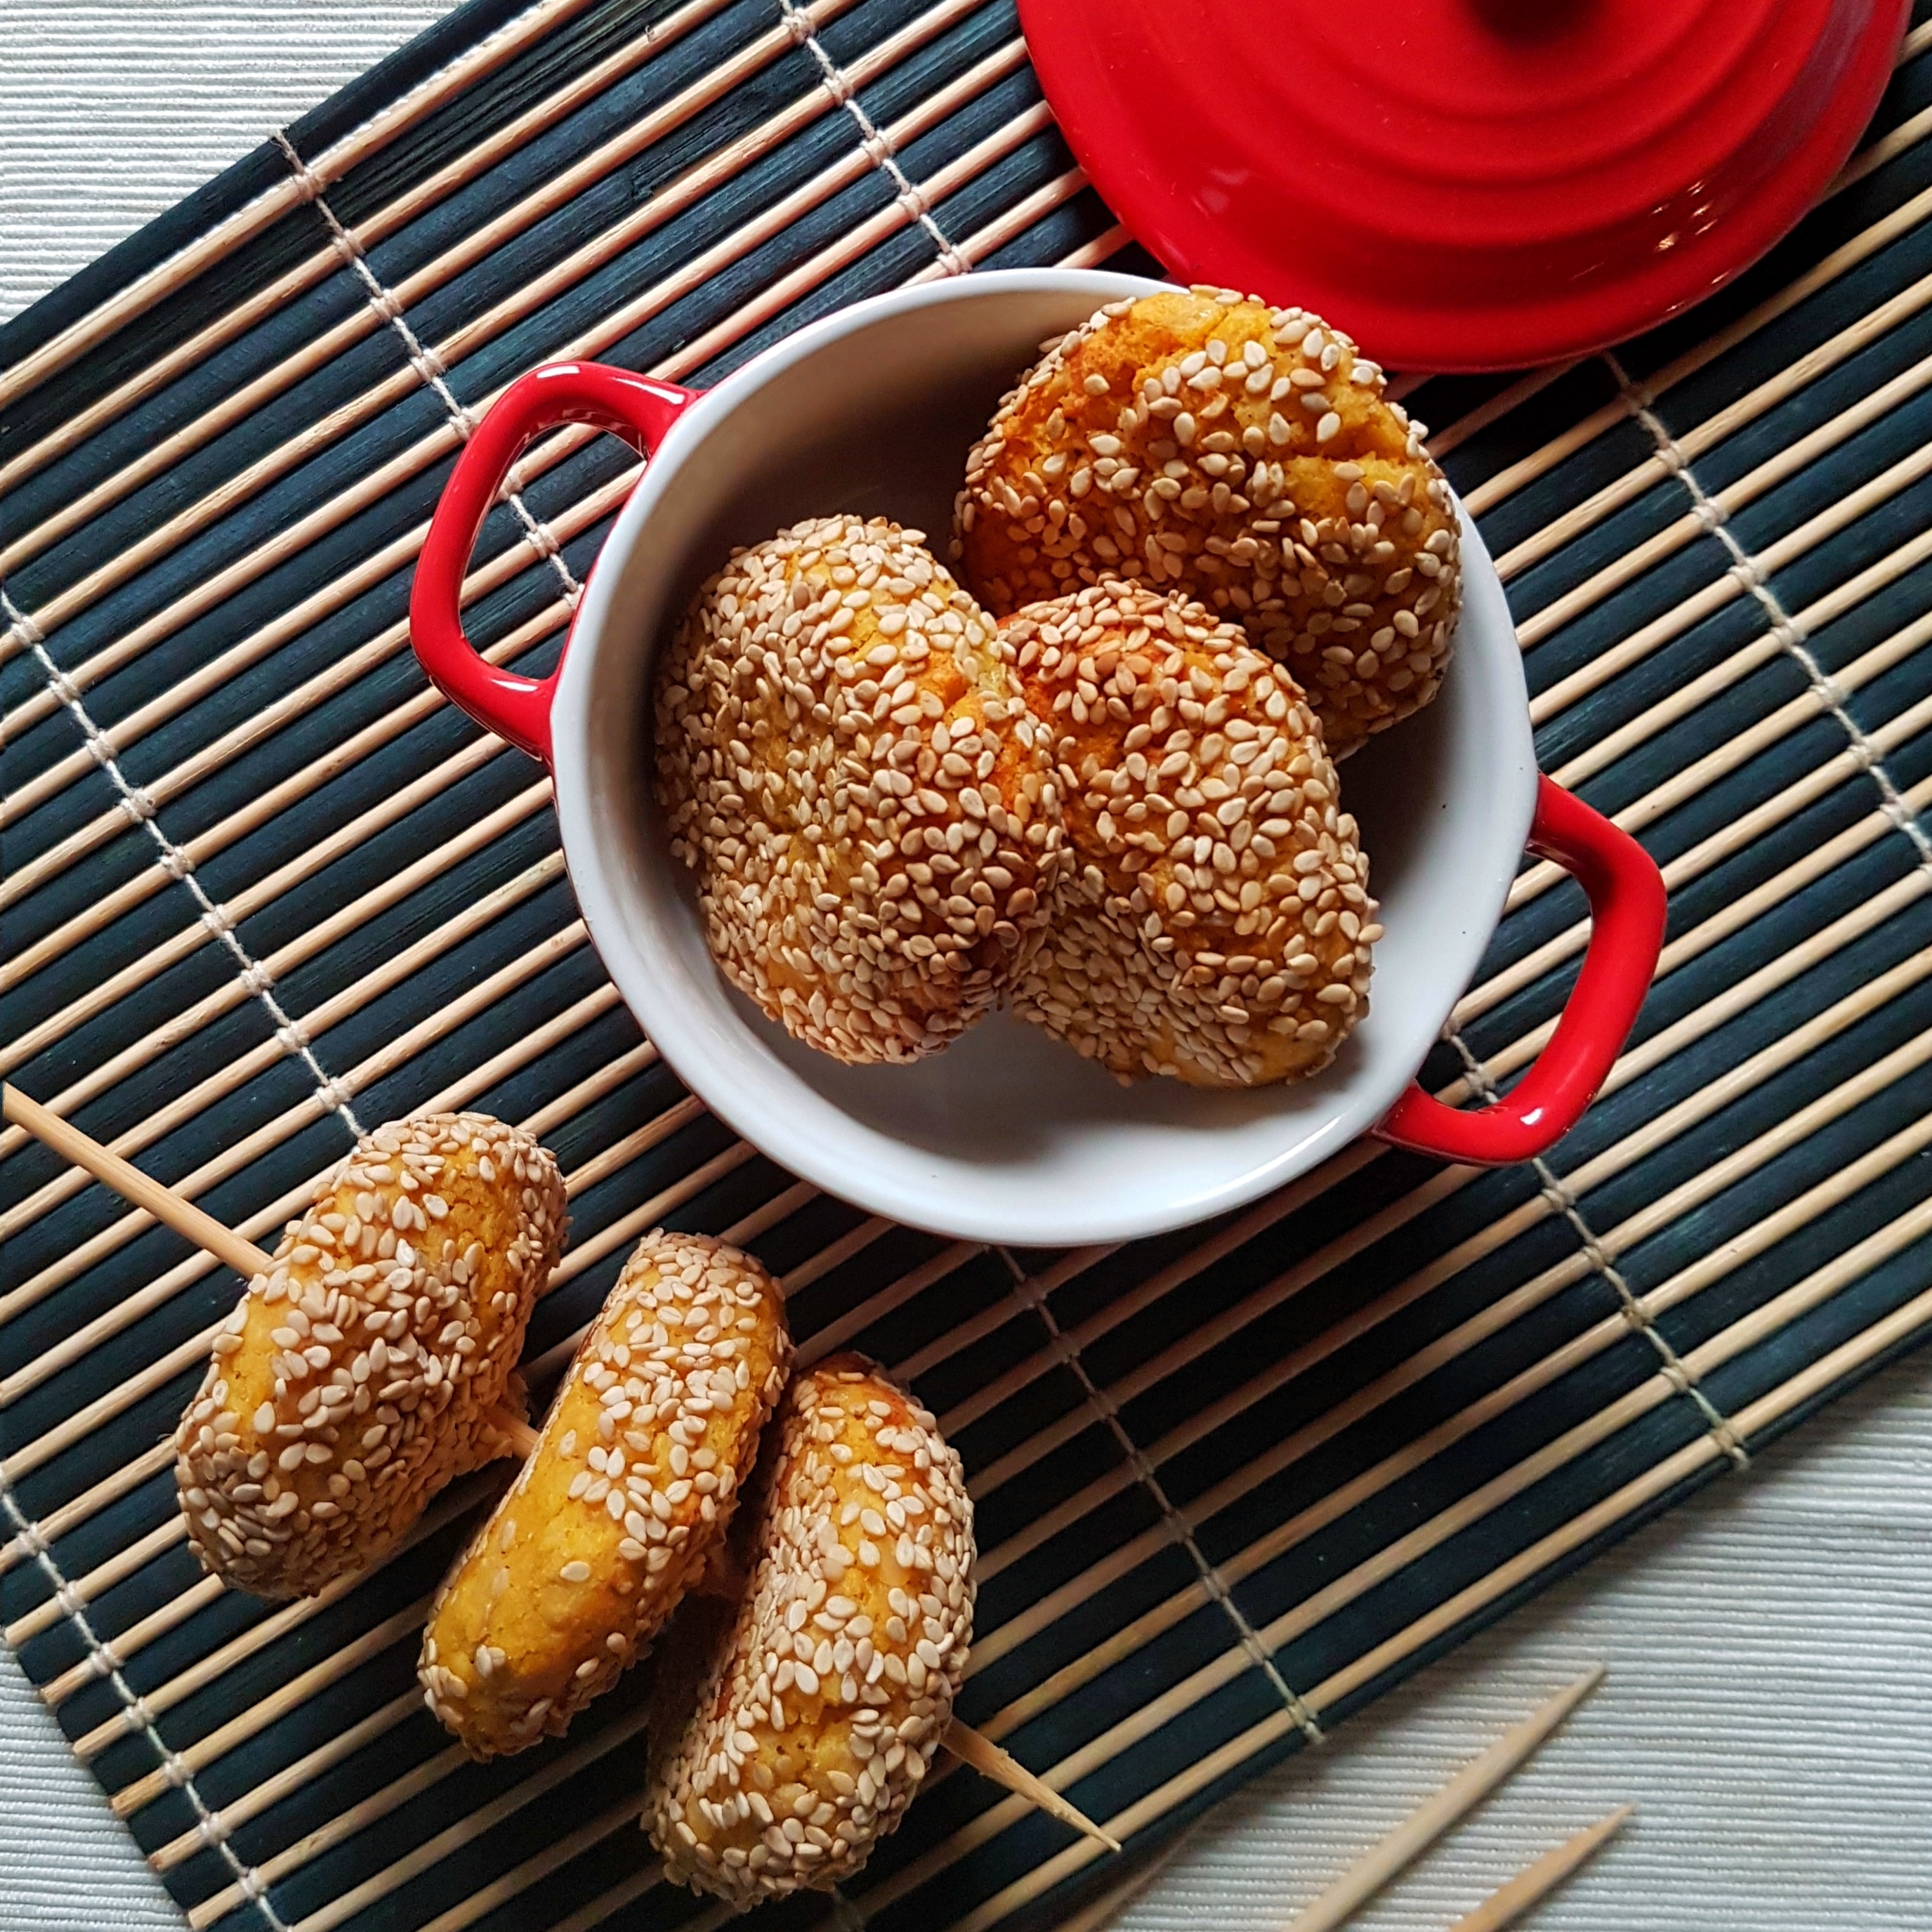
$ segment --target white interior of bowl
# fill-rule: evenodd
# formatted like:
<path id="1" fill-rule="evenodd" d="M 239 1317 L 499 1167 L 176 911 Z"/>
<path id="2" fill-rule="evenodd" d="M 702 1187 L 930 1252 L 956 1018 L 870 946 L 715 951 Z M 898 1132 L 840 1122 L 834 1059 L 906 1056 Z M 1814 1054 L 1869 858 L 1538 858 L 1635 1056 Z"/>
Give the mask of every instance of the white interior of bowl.
<path id="1" fill-rule="evenodd" d="M 846 1067 L 793 1041 L 719 977 L 706 947 L 688 874 L 670 859 L 651 788 L 650 664 L 692 591 L 728 554 L 808 514 L 883 514 L 928 532 L 942 558 L 964 452 L 1042 339 L 1149 283 L 1087 271 L 992 272 L 878 298 L 812 325 L 745 367 L 695 406 L 665 440 L 606 544 L 578 616 L 553 717 L 557 800 L 568 866 L 592 936 L 620 989 L 653 1041 L 694 1093 L 772 1159 L 867 1210 L 952 1235 L 1048 1246 L 1127 1238 L 1185 1224 L 1244 1203 L 1292 1178 L 1379 1120 L 1426 1054 L 1498 918 L 1534 808 L 1534 769 L 1519 650 L 1494 568 L 1465 519 L 1466 601 L 1454 664 L 1436 703 L 1351 758 L 1342 768 L 1344 804 L 1359 818 L 1387 935 L 1378 946 L 1370 1012 L 1324 1075 L 1294 1086 L 1211 1093 L 1158 1079 L 1127 1088 L 1012 1016 L 994 1015 L 946 1052 L 913 1067 Z"/>

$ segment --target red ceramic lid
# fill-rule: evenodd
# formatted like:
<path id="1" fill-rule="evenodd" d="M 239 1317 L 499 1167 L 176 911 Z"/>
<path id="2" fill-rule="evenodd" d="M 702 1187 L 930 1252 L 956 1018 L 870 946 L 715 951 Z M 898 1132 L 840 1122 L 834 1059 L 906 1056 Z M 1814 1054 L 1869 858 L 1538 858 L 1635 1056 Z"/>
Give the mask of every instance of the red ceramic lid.
<path id="1" fill-rule="evenodd" d="M 1634 334 L 1700 298 L 1748 266 L 1796 223 L 1843 164 L 1882 93 L 1908 10 L 1905 0 L 1020 0 L 1024 28 L 1043 87 L 1078 159 L 1124 222 L 1178 279 L 1234 286 L 1316 310 L 1352 333 L 1378 361 L 1411 370 L 1516 368 L 1569 357 Z"/>

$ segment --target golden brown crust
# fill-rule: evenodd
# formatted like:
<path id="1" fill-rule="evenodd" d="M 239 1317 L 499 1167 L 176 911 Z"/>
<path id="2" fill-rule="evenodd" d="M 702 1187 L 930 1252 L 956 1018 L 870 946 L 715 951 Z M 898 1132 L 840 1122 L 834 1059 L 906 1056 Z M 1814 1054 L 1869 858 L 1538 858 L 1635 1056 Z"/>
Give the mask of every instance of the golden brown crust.
<path id="1" fill-rule="evenodd" d="M 1448 487 L 1400 405 L 1384 398 L 1383 374 L 1346 338 L 1307 313 L 1201 288 L 1112 304 L 1055 345 L 1006 399 L 968 460 L 952 546 L 968 586 L 997 615 L 1109 577 L 1181 591 L 1246 628 L 1252 643 L 1287 666 L 1306 692 L 1336 758 L 1432 698 L 1448 662 L 1459 598 L 1456 520 Z"/>
<path id="2" fill-rule="evenodd" d="M 577 1354 L 525 1468 L 445 1580 L 427 1626 L 418 1670 L 430 1708 L 476 1758 L 512 1753 L 566 1730 L 572 1715 L 642 1655 L 724 1535 L 790 1363 L 782 1288 L 754 1258 L 708 1238 L 657 1232 L 641 1241 Z"/>
<path id="3" fill-rule="evenodd" d="M 887 522 L 839 517 L 806 522 L 737 556 L 696 599 L 660 672 L 656 697 L 659 798 L 670 818 L 673 851 L 696 870 L 708 940 L 726 976 L 796 1036 L 844 1061 L 909 1061 L 944 1046 L 998 1000 L 1041 928 L 1060 861 L 1058 816 L 1036 738 L 991 622 L 910 532 Z"/>
<path id="4" fill-rule="evenodd" d="M 1161 1072 L 1198 1085 L 1258 1084 L 1307 1075 L 1325 1065 L 1366 1006 L 1376 910 L 1352 818 L 1340 811 L 1336 775 L 1303 695 L 1285 670 L 1251 649 L 1241 631 L 1186 600 L 1118 583 L 1024 608 L 1004 624 L 1029 704 L 1050 727 L 1072 863 L 1052 934 L 1028 965 L 1016 997 L 1017 1010 L 1124 1078 Z"/>
<path id="5" fill-rule="evenodd" d="M 923 1408 L 862 1357 L 832 1358 L 795 1380 L 780 1411 L 777 1443 L 754 1544 L 758 1553 L 750 1588 L 734 1621 L 720 1629 L 693 1714 L 654 1725 L 644 1820 L 672 1877 L 740 1905 L 840 1880 L 861 1867 L 877 1838 L 892 1829 L 922 1780 L 950 1720 L 970 1636 L 973 1600 L 971 1511 L 958 1460 Z"/>
<path id="6" fill-rule="evenodd" d="M 520 1414 L 524 1398 L 514 1373 L 530 1312 L 558 1257 L 566 1226 L 563 1187 L 550 1154 L 519 1130 L 482 1114 L 424 1117 L 382 1127 L 364 1139 L 284 1234 L 269 1274 L 256 1277 L 215 1342 L 208 1375 L 177 1430 L 177 1480 L 191 1544 L 204 1566 L 237 1588 L 274 1599 L 309 1594 L 374 1562 L 406 1533 L 437 1490 L 500 1452 L 488 1412 L 506 1401 Z"/>

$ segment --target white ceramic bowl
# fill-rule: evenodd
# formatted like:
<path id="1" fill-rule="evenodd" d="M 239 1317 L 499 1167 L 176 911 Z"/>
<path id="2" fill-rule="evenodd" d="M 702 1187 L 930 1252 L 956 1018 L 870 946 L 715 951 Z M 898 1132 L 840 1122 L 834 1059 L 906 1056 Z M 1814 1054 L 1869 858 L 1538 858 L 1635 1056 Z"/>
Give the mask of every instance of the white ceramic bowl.
<path id="1" fill-rule="evenodd" d="M 882 514 L 927 532 L 942 556 L 965 451 L 1041 342 L 1112 300 L 1158 286 L 1118 274 L 1048 269 L 986 273 L 895 292 L 809 325 L 699 395 L 586 364 L 538 371 L 509 392 L 465 453 L 423 556 L 412 611 L 418 649 L 440 683 L 476 716 L 550 760 L 568 872 L 602 959 L 643 1027 L 693 1092 L 776 1162 L 870 1211 L 951 1235 L 1049 1247 L 1120 1239 L 1184 1225 L 1250 1202 L 1385 1120 L 1432 1045 L 1497 922 L 1538 808 L 1538 788 L 1519 650 L 1498 580 L 1475 529 L 1463 518 L 1464 605 L 1451 668 L 1438 700 L 1344 764 L 1344 801 L 1358 818 L 1386 935 L 1377 947 L 1370 1012 L 1328 1071 L 1300 1084 L 1210 1092 L 1160 1079 L 1127 1088 L 1022 1021 L 996 1014 L 946 1051 L 911 1067 L 845 1066 L 794 1041 L 724 982 L 708 954 L 688 872 L 671 859 L 652 788 L 652 658 L 696 586 L 728 554 L 807 514 Z M 454 592 L 482 514 L 515 451 L 534 430 L 566 418 L 630 422 L 656 453 L 604 546 L 557 675 L 540 686 L 482 665 L 461 642 Z"/>

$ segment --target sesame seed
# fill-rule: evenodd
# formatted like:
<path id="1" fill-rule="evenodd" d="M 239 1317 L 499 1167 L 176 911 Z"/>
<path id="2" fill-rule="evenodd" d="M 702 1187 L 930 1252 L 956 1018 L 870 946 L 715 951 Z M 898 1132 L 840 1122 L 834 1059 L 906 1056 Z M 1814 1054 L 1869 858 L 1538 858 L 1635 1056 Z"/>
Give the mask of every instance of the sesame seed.
<path id="1" fill-rule="evenodd" d="M 1120 316 L 1072 332 L 1010 393 L 971 454 L 956 509 L 954 547 L 968 584 L 997 616 L 1112 578 L 1182 592 L 1244 627 L 1250 644 L 1292 672 L 1323 726 L 1330 757 L 1339 759 L 1432 696 L 1450 655 L 1460 591 L 1454 502 L 1407 416 L 1384 396 L 1383 374 L 1340 334 L 1312 317 L 1202 289 L 1140 297 Z M 1337 624 L 1388 629 L 1398 610 L 1419 621 L 1435 616 L 1423 580 L 1434 574 L 1447 620 L 1438 641 L 1432 628 L 1421 665 L 1380 653 L 1369 664 L 1322 656 Z M 1094 484 L 1108 494 L 1104 521 L 1048 515 L 1038 482 L 1060 460 L 1096 466 L 1068 485 L 1076 502 Z M 1090 703 L 1075 694 L 1057 716 L 1078 727 L 1093 722 Z M 1123 354 L 1125 321 L 1139 360 Z M 1371 569 L 1358 590 L 1342 586 Z M 1367 607 L 1336 616 L 1344 602 Z"/>
<path id="2" fill-rule="evenodd" d="M 204 1566 L 236 1587 L 272 1599 L 309 1595 L 372 1563 L 404 1537 L 436 1491 L 496 1453 L 490 1412 L 506 1401 L 530 1310 L 560 1250 L 566 1222 L 562 1183 L 550 1154 L 518 1130 L 482 1114 L 440 1114 L 390 1124 L 365 1138 L 316 1190 L 307 1210 L 286 1228 L 268 1274 L 257 1277 L 221 1333 L 234 1345 L 219 1352 L 176 1434 L 177 1472 L 191 1544 Z M 459 1280 L 446 1243 L 434 1255 L 397 1252 L 394 1268 L 343 1264 L 343 1250 L 363 1250 L 376 1228 L 404 1210 L 417 1171 L 436 1172 L 449 1218 L 472 1234 L 478 1267 Z M 521 1163 L 524 1183 L 500 1187 L 484 1171 L 492 1150 L 506 1166 Z M 272 1541 L 248 1532 L 266 1521 L 277 1526 Z"/>
<path id="3" fill-rule="evenodd" d="M 1062 598 L 1024 607 L 1005 622 L 1029 702 L 1048 716 L 1086 668 L 1124 663 L 1136 639 L 1150 640 L 1124 720 L 1082 733 L 1079 769 L 1063 764 L 1068 840 L 1082 868 L 1050 935 L 1022 975 L 1016 1010 L 1124 1079 L 1162 1074 L 1200 1084 L 1245 1084 L 1305 1076 L 1328 1064 L 1347 1028 L 1325 1024 L 1319 1036 L 1299 1033 L 1302 1022 L 1340 1004 L 1319 998 L 1324 986 L 1349 988 L 1348 1024 L 1366 1009 L 1352 985 L 1367 970 L 1352 938 L 1337 930 L 1312 934 L 1274 908 L 1364 880 L 1366 866 L 1335 802 L 1336 777 L 1307 699 L 1286 672 L 1252 650 L 1243 629 L 1185 598 L 1106 580 Z M 1158 699 L 1171 691 L 1182 717 L 1178 725 Z M 1060 647 L 1077 635 L 1082 656 Z"/>
<path id="4" fill-rule="evenodd" d="M 861 1358 L 833 1357 L 796 1380 L 778 1411 L 777 1450 L 754 1544 L 761 1555 L 736 1617 L 711 1642 L 693 1713 L 652 1756 L 645 1820 L 670 1876 L 740 1907 L 807 1886 L 822 1886 L 855 1872 L 922 1784 L 963 1674 L 973 1604 L 971 1511 L 959 1462 L 924 1409 Z M 917 1529 L 854 1565 L 835 1527 L 850 1504 L 868 1510 L 884 1480 L 916 1507 Z"/>
<path id="5" fill-rule="evenodd" d="M 419 1671 L 428 1691 L 432 1664 L 464 1676 L 466 1696 L 434 1708 L 471 1754 L 480 1759 L 520 1750 L 566 1729 L 573 1716 L 647 1650 L 722 1539 L 752 1466 L 762 1426 L 780 1395 L 791 1356 L 780 1288 L 755 1260 L 714 1240 L 656 1231 L 640 1242 L 574 1358 L 530 1458 L 496 1510 L 450 1571 L 430 1613 Z M 499 1657 L 487 1684 L 461 1662 L 486 1643 Z M 535 1526 L 506 1544 L 502 1534 L 519 1519 Z M 700 1468 L 706 1487 L 676 1473 Z M 494 1580 L 507 1564 L 511 1582 L 500 1590 Z"/>
<path id="6" fill-rule="evenodd" d="M 675 855 L 696 872 L 707 940 L 724 975 L 796 1036 L 844 1060 L 907 1062 L 942 1047 L 998 1003 L 1044 921 L 1062 861 L 1058 802 L 1028 785 L 1046 775 L 1046 736 L 1021 701 L 1010 657 L 991 619 L 933 559 L 914 531 L 838 516 L 802 524 L 735 557 L 696 598 L 661 668 L 656 694 L 658 789 Z M 988 510 L 1001 519 L 1038 518 L 1041 476 L 1030 470 L 1006 480 Z M 835 603 L 848 622 L 820 614 Z"/>

